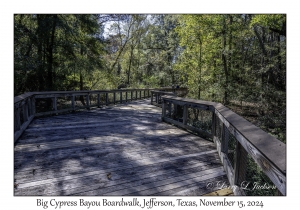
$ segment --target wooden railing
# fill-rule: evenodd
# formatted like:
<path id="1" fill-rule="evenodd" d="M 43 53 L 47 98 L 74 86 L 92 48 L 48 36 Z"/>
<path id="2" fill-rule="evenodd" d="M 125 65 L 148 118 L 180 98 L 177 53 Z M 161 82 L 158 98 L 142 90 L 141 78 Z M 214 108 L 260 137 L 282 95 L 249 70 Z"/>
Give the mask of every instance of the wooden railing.
<path id="1" fill-rule="evenodd" d="M 163 87 L 165 88 L 149 89 L 129 89 L 107 90 L 78 91 L 62 91 L 40 92 L 31 92 L 23 94 L 14 98 L 14 142 L 18 141 L 17 140 L 33 119 L 35 117 L 55 114 L 73 111 L 80 109 L 89 109 L 92 107 L 99 107 L 105 105 L 120 103 L 124 103 L 129 101 L 146 98 L 150 98 L 150 91 L 154 90 L 161 91 L 173 91 L 175 88 Z M 178 90 L 186 90 L 183 88 L 179 88 Z"/>
<path id="2" fill-rule="evenodd" d="M 18 139 L 33 119 L 35 116 L 35 97 L 33 93 L 27 93 L 22 95 L 21 95 L 14 98 L 14 143 Z"/>
<path id="3" fill-rule="evenodd" d="M 168 88 L 167 89 L 153 90 L 151 92 L 151 104 L 154 105 L 162 107 L 161 106 L 162 102 L 161 98 L 163 95 L 180 96 L 182 97 L 187 95 L 188 91 L 188 88 L 171 88 L 173 89 Z"/>
<path id="4" fill-rule="evenodd" d="M 161 98 L 163 95 L 169 95 L 176 96 L 176 93 L 174 92 L 157 91 L 153 91 L 155 90 L 151 91 L 151 103 L 152 105 L 161 106 L 162 102 L 161 104 L 162 101 Z"/>
<path id="5" fill-rule="evenodd" d="M 188 93 L 188 88 L 184 87 L 177 88 L 163 87 L 162 88 L 152 89 L 152 91 L 155 91 L 159 93 L 175 93 L 176 95 L 177 96 L 182 97 L 187 95 Z"/>
<path id="6" fill-rule="evenodd" d="M 282 142 L 257 127 L 219 103 L 196 100 L 164 95 L 162 98 L 162 120 L 199 134 L 215 142 L 219 155 L 223 164 L 232 188 L 237 195 L 286 195 L 286 145 Z M 258 189 L 260 186 L 262 189 Z"/>

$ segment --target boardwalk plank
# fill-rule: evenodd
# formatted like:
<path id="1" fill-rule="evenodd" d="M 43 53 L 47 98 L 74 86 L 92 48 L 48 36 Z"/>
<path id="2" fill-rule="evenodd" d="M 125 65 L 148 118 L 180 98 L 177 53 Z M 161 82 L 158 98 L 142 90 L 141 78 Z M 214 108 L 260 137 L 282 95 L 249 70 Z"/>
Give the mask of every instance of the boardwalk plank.
<path id="1" fill-rule="evenodd" d="M 88 191 L 96 190 L 97 195 L 102 195 L 105 193 L 111 192 L 116 190 L 125 189 L 129 186 L 135 185 L 139 185 L 152 182 L 154 180 L 161 180 L 166 179 L 172 177 L 181 176 L 184 174 L 195 173 L 198 171 L 203 170 L 214 167 L 220 166 L 220 163 L 216 163 L 213 165 L 203 162 L 204 163 L 199 163 L 188 165 L 180 170 L 178 169 L 178 165 L 176 162 L 174 165 L 166 163 L 160 170 L 156 170 L 154 165 L 152 169 L 146 170 L 139 170 L 133 169 L 113 171 L 103 171 L 103 173 L 97 173 L 93 175 L 69 178 L 70 179 L 51 180 L 51 182 L 44 183 L 37 185 L 24 187 L 24 185 L 19 185 L 18 193 L 23 194 L 32 194 L 43 191 L 43 195 L 48 194 L 55 194 L 64 195 L 78 193 L 85 193 Z M 111 174 L 111 178 L 109 180 L 106 174 Z M 96 192 L 88 192 L 90 194 Z"/>
<path id="2" fill-rule="evenodd" d="M 227 181 L 224 175 L 224 170 L 215 147 L 213 143 L 168 124 L 161 122 L 161 109 L 150 105 L 150 100 L 142 100 L 128 103 L 88 110 L 83 110 L 72 113 L 34 119 L 25 131 L 15 146 L 14 151 L 14 175 L 15 182 L 18 186 L 15 190 L 15 195 L 147 195 L 194 194 L 198 195 L 210 193 L 210 189 L 203 187 L 207 181 Z"/>

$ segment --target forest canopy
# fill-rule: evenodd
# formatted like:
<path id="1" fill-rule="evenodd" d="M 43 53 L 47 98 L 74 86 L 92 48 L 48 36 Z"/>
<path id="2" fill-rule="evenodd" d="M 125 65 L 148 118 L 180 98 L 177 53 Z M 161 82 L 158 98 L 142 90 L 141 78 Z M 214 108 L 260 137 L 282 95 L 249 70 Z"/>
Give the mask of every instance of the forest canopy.
<path id="1" fill-rule="evenodd" d="M 14 14 L 14 96 L 19 95 L 25 92 L 33 91 L 66 90 L 98 90 L 102 89 L 158 87 L 175 85 L 190 88 L 188 97 L 197 99 L 220 102 L 225 105 L 238 107 L 242 109 L 245 105 L 254 107 L 257 113 L 263 120 L 261 125 L 273 129 L 279 129 L 278 133 L 285 129 L 286 111 L 286 14 L 183 14 L 177 15 L 151 14 L 44 14 Z M 277 138 L 285 139 L 285 135 Z"/>

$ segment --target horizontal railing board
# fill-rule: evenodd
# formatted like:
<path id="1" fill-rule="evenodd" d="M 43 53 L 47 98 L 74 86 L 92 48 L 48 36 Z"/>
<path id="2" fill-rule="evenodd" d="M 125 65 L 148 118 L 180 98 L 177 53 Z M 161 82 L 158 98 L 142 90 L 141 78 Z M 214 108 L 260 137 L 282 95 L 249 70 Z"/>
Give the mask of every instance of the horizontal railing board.
<path id="1" fill-rule="evenodd" d="M 17 103 L 25 99 L 34 95 L 34 93 L 30 92 L 26 93 L 25 93 L 21 95 L 14 97 L 14 103 Z"/>
<path id="2" fill-rule="evenodd" d="M 174 92 L 169 92 L 158 90 L 152 90 L 149 92 L 156 93 L 161 93 L 166 94 L 170 94 L 174 95 Z"/>
<path id="3" fill-rule="evenodd" d="M 167 96 L 163 96 L 162 98 L 169 100 L 181 101 L 184 102 L 196 104 L 200 104 L 212 106 L 215 106 L 219 103 L 206 101 L 193 99 L 179 97 Z"/>

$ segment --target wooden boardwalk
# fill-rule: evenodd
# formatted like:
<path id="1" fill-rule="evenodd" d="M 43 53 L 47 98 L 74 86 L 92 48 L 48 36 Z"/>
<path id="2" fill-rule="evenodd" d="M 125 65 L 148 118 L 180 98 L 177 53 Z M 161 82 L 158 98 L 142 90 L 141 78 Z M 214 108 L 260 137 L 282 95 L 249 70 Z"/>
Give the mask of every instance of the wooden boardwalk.
<path id="1" fill-rule="evenodd" d="M 15 189 L 14 193 L 16 196 L 23 195 L 33 196 L 42 195 L 75 195 L 128 196 L 153 195 L 157 196 L 164 195 L 202 195 L 210 193 L 219 189 L 218 183 L 228 183 L 227 177 L 220 160 L 214 143 L 203 139 L 169 124 L 161 122 L 161 108 L 150 105 L 150 100 L 142 100 L 123 104 L 82 111 L 69 114 L 34 119 L 18 141 L 14 149 L 14 169 Z"/>

